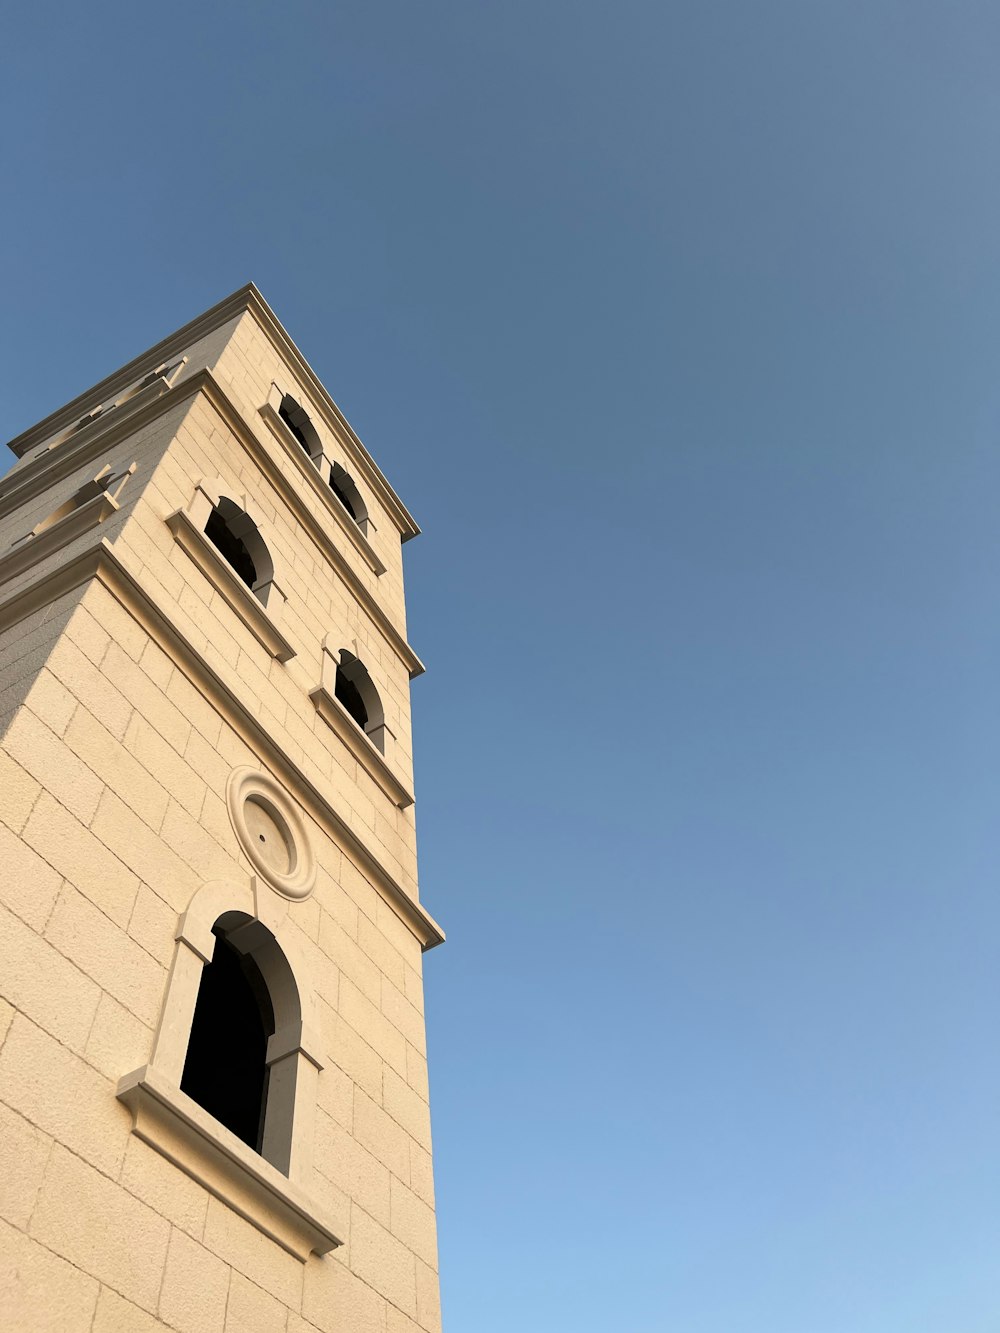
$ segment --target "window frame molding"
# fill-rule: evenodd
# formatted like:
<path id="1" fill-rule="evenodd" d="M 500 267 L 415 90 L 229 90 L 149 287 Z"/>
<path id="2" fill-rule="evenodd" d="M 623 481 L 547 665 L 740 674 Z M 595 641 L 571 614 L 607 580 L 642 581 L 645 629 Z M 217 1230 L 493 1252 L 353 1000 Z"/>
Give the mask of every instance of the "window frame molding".
<path id="1" fill-rule="evenodd" d="M 203 478 L 198 482 L 188 508 L 175 511 L 164 520 L 178 544 L 216 588 L 235 613 L 268 652 L 283 663 L 297 654 L 278 626 L 287 596 L 278 582 L 274 561 L 274 545 L 266 540 L 266 526 L 250 498 L 231 489 L 220 478 Z M 251 590 L 204 532 L 210 516 L 223 498 L 229 500 L 244 512 L 255 525 L 267 550 L 274 572 L 267 580 L 261 581 Z M 264 592 L 266 603 L 260 599 L 257 592 Z"/>
<path id="2" fill-rule="evenodd" d="M 349 470 L 344 470 L 358 491 L 366 510 L 365 529 L 360 527 L 334 493 L 329 483 L 333 465 L 338 462 L 343 469 L 343 463 L 332 455 L 320 436 L 322 449 L 318 456 L 309 457 L 278 411 L 286 395 L 298 402 L 296 396 L 272 381 L 267 400 L 259 409 L 259 414 L 275 437 L 294 460 L 297 468 L 320 498 L 325 509 L 333 517 L 341 531 L 376 575 L 380 576 L 386 572 L 386 567 L 369 540 L 367 533 L 377 531 L 376 526 L 371 517 L 371 508 Z M 315 422 L 309 419 L 315 430 Z"/>
<path id="3" fill-rule="evenodd" d="M 350 1221 L 346 1216 L 328 1217 L 328 1207 L 317 1204 L 310 1192 L 313 1181 L 313 1143 L 319 1074 L 325 1063 L 318 1034 L 315 993 L 306 956 L 294 934 L 287 929 L 289 905 L 253 875 L 248 882 L 210 881 L 197 890 L 176 929 L 174 955 L 148 1064 L 120 1078 L 116 1095 L 133 1113 L 132 1132 L 301 1261 L 341 1245 Z M 212 926 L 226 916 L 243 920 L 226 933 L 236 948 L 253 953 L 264 974 L 275 1010 L 276 1031 L 268 1041 L 266 1057 L 269 1073 L 263 1149 L 269 1156 L 258 1154 L 183 1092 L 180 1086 L 204 966 L 211 960 L 216 942 Z M 267 954 L 272 940 L 284 963 L 276 967 Z M 274 1161 L 287 1165 L 287 1175 Z"/>
<path id="4" fill-rule="evenodd" d="M 323 640 L 321 660 L 321 682 L 308 693 L 318 714 L 335 733 L 382 791 L 401 810 L 414 804 L 413 794 L 396 773 L 396 737 L 386 723 L 381 698 L 382 692 L 372 680 L 372 687 L 380 697 L 381 717 L 370 729 L 381 729 L 384 747 L 381 751 L 335 696 L 337 667 L 341 665 L 341 648 L 333 646 L 344 641 L 328 633 Z M 371 678 L 370 670 L 358 653 L 353 655 Z"/>

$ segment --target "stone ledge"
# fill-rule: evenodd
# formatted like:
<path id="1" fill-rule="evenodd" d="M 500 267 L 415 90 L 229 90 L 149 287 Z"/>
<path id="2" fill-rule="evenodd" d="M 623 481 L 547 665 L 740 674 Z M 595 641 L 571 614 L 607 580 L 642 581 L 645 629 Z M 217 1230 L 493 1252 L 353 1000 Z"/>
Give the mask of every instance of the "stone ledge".
<path id="1" fill-rule="evenodd" d="M 331 728 L 369 775 L 398 808 L 404 809 L 414 803 L 413 796 L 391 770 L 384 757 L 348 714 L 338 700 L 322 683 L 310 692 L 310 697 L 319 715 Z"/>
<path id="2" fill-rule="evenodd" d="M 331 1224 L 324 1220 L 317 1204 L 298 1186 L 218 1122 L 197 1103 L 147 1065 L 121 1078 L 116 1096 L 131 1110 L 135 1134 L 303 1263 L 311 1253 L 322 1255 L 343 1243 Z M 346 1236 L 348 1218 L 336 1220 L 336 1229 Z"/>
<path id="3" fill-rule="evenodd" d="M 386 567 L 370 543 L 334 496 L 330 487 L 324 483 L 315 465 L 291 434 L 286 424 L 270 403 L 266 403 L 259 409 L 259 413 L 274 435 L 281 443 L 339 528 L 377 576 L 384 574 Z"/>
<path id="4" fill-rule="evenodd" d="M 264 606 L 239 578 L 209 540 L 194 524 L 186 511 L 178 510 L 167 517 L 166 522 L 180 546 L 211 582 L 259 642 L 279 661 L 286 662 L 295 656 L 295 651 L 277 627 Z"/>
<path id="5" fill-rule="evenodd" d="M 102 491 L 36 535 L 29 535 L 0 556 L 0 584 L 5 583 L 64 547 L 87 531 L 96 527 L 118 510 L 119 506 L 113 497 Z"/>

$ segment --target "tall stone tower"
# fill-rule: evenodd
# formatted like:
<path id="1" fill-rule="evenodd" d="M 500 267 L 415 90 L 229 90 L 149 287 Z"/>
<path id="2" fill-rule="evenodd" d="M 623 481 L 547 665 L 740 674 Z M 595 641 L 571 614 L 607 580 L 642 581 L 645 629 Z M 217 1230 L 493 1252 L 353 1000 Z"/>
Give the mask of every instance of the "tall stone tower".
<path id="1" fill-rule="evenodd" d="M 421 959 L 444 936 L 417 898 L 409 682 L 423 668 L 406 640 L 401 545 L 419 529 L 254 286 L 241 290 L 11 442 L 19 461 L 0 483 L 0 1325 L 20 1333 L 312 1333 L 435 1333 L 440 1328 Z"/>

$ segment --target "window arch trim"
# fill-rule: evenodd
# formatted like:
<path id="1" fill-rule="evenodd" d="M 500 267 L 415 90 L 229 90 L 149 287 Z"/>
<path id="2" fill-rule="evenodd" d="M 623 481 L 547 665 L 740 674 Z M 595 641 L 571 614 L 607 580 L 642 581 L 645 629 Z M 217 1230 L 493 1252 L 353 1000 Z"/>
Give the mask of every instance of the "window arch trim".
<path id="1" fill-rule="evenodd" d="M 369 671 L 356 652 L 340 647 L 342 641 L 330 633 L 324 638 L 320 683 L 309 694 L 317 711 L 389 799 L 401 810 L 413 804 L 412 792 L 397 770 L 400 763 L 395 734 L 386 723 L 382 699 Z M 353 672 L 359 665 L 364 673 L 363 677 L 355 676 L 355 683 L 365 686 L 362 696 L 369 717 L 364 731 L 336 696 L 336 673 L 344 665 Z"/>
<path id="2" fill-rule="evenodd" d="M 285 600 L 282 571 L 274 563 L 274 542 L 267 541 L 267 522 L 262 519 L 251 498 L 232 489 L 220 478 L 201 478 L 187 507 L 168 516 L 166 521 L 179 545 L 214 585 L 236 614 L 264 647 L 281 662 L 295 656 L 295 650 L 281 631 L 280 626 Z M 245 536 L 256 535 L 251 553 L 258 574 L 252 591 L 206 535 L 205 529 L 211 515 L 224 501 L 238 509 L 248 518 Z"/>
<path id="3" fill-rule="evenodd" d="M 318 1033 L 315 989 L 311 982 L 308 959 L 295 933 L 288 930 L 288 904 L 254 878 L 246 885 L 222 880 L 206 883 L 196 893 L 178 924 L 173 962 L 148 1065 L 121 1078 L 117 1096 L 133 1113 L 133 1132 L 219 1196 L 254 1225 L 300 1259 L 338 1247 L 347 1230 L 348 1218 L 331 1218 L 311 1199 L 313 1135 L 319 1073 L 324 1063 Z M 228 938 L 239 950 L 251 953 L 267 984 L 275 1020 L 266 1055 L 269 1077 L 262 1154 L 258 1154 L 179 1089 L 204 965 L 211 960 L 216 942 L 212 927 L 225 920 Z"/>
<path id="4" fill-rule="evenodd" d="M 352 472 L 329 451 L 324 441 L 328 432 L 321 436 L 317 433 L 321 446 L 319 454 L 310 456 L 293 433 L 280 411 L 283 400 L 295 396 L 273 381 L 266 401 L 259 409 L 260 416 L 283 447 L 341 531 L 372 571 L 379 577 L 386 572 L 386 565 L 370 541 L 377 529 L 372 516 L 372 510 Z M 352 486 L 352 500 L 364 514 L 360 522 L 352 517 L 331 486 L 331 478 L 335 464 L 345 472 Z M 353 491 L 358 493 L 355 501 Z"/>

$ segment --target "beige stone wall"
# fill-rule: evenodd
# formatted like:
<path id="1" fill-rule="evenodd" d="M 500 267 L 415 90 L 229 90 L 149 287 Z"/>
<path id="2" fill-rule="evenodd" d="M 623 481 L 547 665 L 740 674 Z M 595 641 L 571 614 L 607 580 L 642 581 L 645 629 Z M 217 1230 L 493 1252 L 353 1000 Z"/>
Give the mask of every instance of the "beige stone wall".
<path id="1" fill-rule="evenodd" d="M 335 632 L 369 664 L 397 733 L 398 771 L 411 782 L 408 672 L 210 403 L 198 396 L 116 447 L 115 459 L 139 464 L 105 535 L 125 567 L 211 673 L 197 680 L 189 660 L 97 578 L 0 631 L 1 715 L 9 720 L 0 750 L 0 1306 L 11 1329 L 140 1333 L 144 1330 L 433 1333 L 440 1327 L 420 943 L 392 906 L 364 851 L 416 896 L 413 808 L 399 811 L 317 713 L 307 694 L 319 681 L 322 637 Z M 252 873 L 225 809 L 226 783 L 242 763 L 270 771 L 285 786 L 300 772 L 351 832 L 354 842 L 302 809 L 319 870 L 313 896 L 288 905 L 287 930 L 315 995 L 323 1068 L 317 1079 L 311 1196 L 348 1224 L 339 1250 L 300 1262 L 132 1133 L 131 1115 L 115 1096 L 119 1078 L 149 1061 L 181 915 L 201 885 L 213 879 L 245 887 Z M 176 541 L 164 519 L 187 504 L 202 475 L 219 476 L 254 499 L 287 580 L 282 629 L 296 652 L 287 664 L 271 657 Z M 240 407 L 283 470 L 290 465 L 255 413 L 275 373 L 275 353 L 248 314 L 211 346 L 235 397 L 238 365 L 248 364 Z M 403 626 L 401 568 L 388 517 L 376 516 L 387 571 L 379 580 L 358 566 L 396 625 Z M 224 700 L 228 690 L 279 745 L 283 762 L 274 766 Z M 30 528 L 54 497 L 47 487 L 5 529 Z M 41 575 L 35 568 L 0 588 L 0 605 Z"/>

